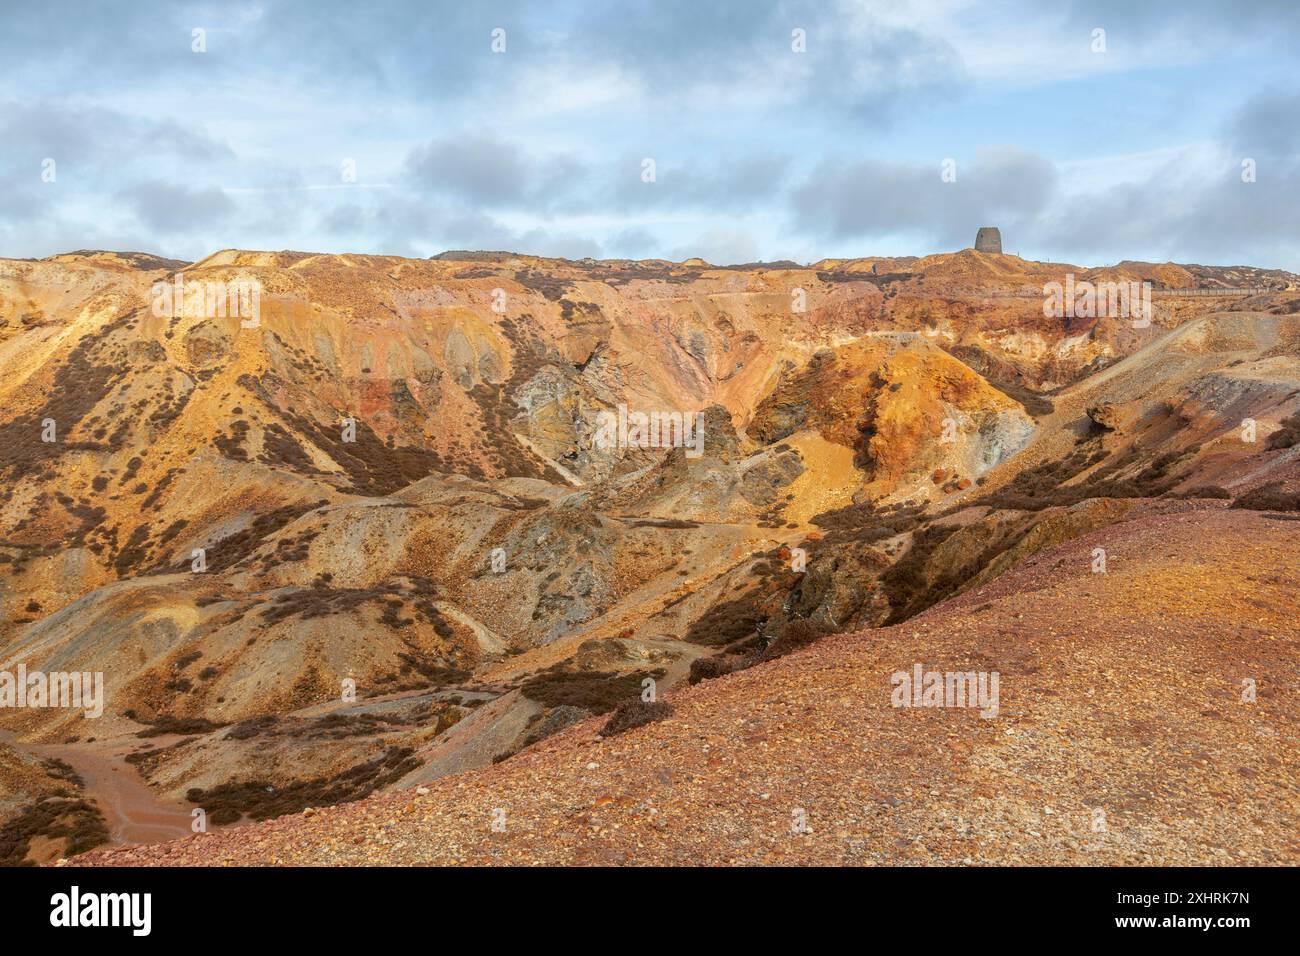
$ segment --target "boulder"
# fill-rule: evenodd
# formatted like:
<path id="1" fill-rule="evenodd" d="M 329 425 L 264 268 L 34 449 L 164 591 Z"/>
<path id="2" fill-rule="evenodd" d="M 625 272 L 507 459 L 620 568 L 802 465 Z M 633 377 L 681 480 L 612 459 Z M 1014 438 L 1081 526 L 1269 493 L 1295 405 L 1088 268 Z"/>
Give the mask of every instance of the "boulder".
<path id="1" fill-rule="evenodd" d="M 1119 407 L 1112 403 L 1102 403 L 1097 405 L 1089 407 L 1086 412 L 1088 416 L 1096 425 L 1107 430 L 1118 430 L 1121 416 Z"/>

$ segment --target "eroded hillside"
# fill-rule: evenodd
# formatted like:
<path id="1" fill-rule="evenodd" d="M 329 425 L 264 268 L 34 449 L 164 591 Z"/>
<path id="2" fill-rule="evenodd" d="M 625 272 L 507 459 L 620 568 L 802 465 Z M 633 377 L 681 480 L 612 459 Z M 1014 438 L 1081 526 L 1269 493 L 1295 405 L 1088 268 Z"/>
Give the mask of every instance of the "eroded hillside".
<path id="1" fill-rule="evenodd" d="M 499 766 L 354 804 L 288 817 L 235 834 L 208 834 L 164 845 L 97 853 L 78 862 L 106 865 L 456 865 L 1015 864 L 1019 865 L 1296 864 L 1297 733 L 1294 523 L 1266 514 L 1190 505 L 1174 511 L 1152 511 L 1044 552 L 984 587 L 896 627 L 838 635 L 780 661 L 672 694 L 674 713 L 636 731 L 603 737 L 599 721 L 585 722 Z M 1001 671 L 999 712 L 988 720 L 975 711 L 891 707 L 891 678 L 919 662 L 929 668 Z M 1090 570 L 1092 548 L 1107 549 L 1113 569 L 1103 576 Z M 1242 697 L 1247 680 L 1258 694 Z"/>
<path id="2" fill-rule="evenodd" d="M 970 251 L 944 256 L 717 269 L 701 262 L 543 260 L 505 254 L 451 254 L 431 260 L 225 251 L 193 264 L 104 252 L 0 263 L 0 469 L 0 667 L 104 673 L 103 717 L 62 709 L 0 710 L 0 725 L 13 735 L 3 777 L 14 852 L 44 859 L 62 852 L 34 807 L 55 790 L 93 801 L 96 783 L 41 760 L 127 762 L 165 808 L 205 807 L 216 826 L 338 803 L 504 762 L 573 724 L 672 689 L 770 663 L 831 633 L 894 625 L 948 598 L 986 584 L 1040 552 L 1141 516 L 1211 506 L 1228 522 L 1295 510 L 1300 451 L 1300 292 L 1288 274 L 1130 263 L 1095 271 Z M 1070 271 L 1092 281 L 1152 281 L 1153 320 L 1044 316 L 1041 287 Z M 177 279 L 212 284 L 254 283 L 261 291 L 257 319 L 200 309 L 158 315 L 154 287 Z M 699 447 L 606 447 L 599 429 L 642 411 L 701 421 Z"/>

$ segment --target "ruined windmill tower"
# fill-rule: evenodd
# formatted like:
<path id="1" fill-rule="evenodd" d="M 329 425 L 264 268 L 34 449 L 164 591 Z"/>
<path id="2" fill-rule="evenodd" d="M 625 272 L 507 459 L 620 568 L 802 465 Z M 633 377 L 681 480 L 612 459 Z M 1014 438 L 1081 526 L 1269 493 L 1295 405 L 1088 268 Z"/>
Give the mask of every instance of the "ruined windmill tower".
<path id="1" fill-rule="evenodd" d="M 974 247 L 976 251 L 990 253 L 1002 253 L 1002 245 L 1000 231 L 997 227 L 982 227 L 978 229 Z"/>

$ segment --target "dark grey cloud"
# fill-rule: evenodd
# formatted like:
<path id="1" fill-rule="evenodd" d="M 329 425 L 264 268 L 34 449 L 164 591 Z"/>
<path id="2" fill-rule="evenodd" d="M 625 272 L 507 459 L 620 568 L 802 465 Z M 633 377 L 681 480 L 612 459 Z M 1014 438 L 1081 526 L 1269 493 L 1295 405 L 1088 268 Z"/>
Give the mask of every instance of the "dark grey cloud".
<path id="1" fill-rule="evenodd" d="M 1069 8 L 1067 23 L 1084 33 L 1098 26 L 1107 30 L 1108 45 L 1113 41 L 1137 48 L 1158 41 L 1174 40 L 1188 49 L 1222 49 L 1224 44 L 1247 40 L 1291 56 L 1300 55 L 1300 43 L 1295 39 L 1300 31 L 1300 5 L 1291 0 L 1147 0 L 1137 3 L 1127 0 L 1076 0 Z"/>
<path id="2" fill-rule="evenodd" d="M 528 249 L 538 255 L 574 259 L 602 257 L 605 253 L 601 243 L 590 237 L 538 228 L 524 231 L 510 237 L 505 248 L 518 249 Z"/>
<path id="3" fill-rule="evenodd" d="M 1300 92 L 1271 90 L 1258 93 L 1243 104 L 1229 123 L 1227 137 L 1233 148 L 1244 157 L 1263 157 L 1284 162 L 1293 161 L 1300 155 Z"/>
<path id="4" fill-rule="evenodd" d="M 1241 181 L 1239 165 L 1229 163 L 1220 173 L 1208 178 L 1191 178 L 1172 167 L 1142 181 L 1071 196 L 1055 203 L 1040 219 L 1020 224 L 1019 245 L 1049 253 L 1070 251 L 1103 259 L 1116 259 L 1115 250 L 1124 250 L 1124 258 L 1258 265 L 1269 264 L 1300 271 L 1300 246 L 1294 224 L 1300 220 L 1300 201 L 1293 187 L 1296 168 L 1272 172 L 1265 166 L 1254 184 Z"/>
<path id="5" fill-rule="evenodd" d="M 1269 91 L 1248 100 L 1227 122 L 1218 160 L 1181 153 L 1139 178 L 1099 188 L 1072 190 L 1049 159 L 1013 148 L 983 151 L 972 164 L 958 164 L 956 183 L 942 182 L 938 160 L 933 165 L 903 164 L 872 159 L 821 163 L 790 196 L 792 230 L 821 240 L 864 240 L 908 234 L 919 235 L 932 249 L 961 248 L 970 244 L 976 225 L 1000 225 L 1007 250 L 1042 259 L 1094 256 L 1096 261 L 1132 258 L 1268 263 L 1296 269 L 1300 245 L 1296 224 L 1300 219 L 1300 153 L 1296 152 L 1298 97 L 1292 93 Z M 1243 180 L 1242 160 L 1255 160 L 1255 181 Z"/>
<path id="6" fill-rule="evenodd" d="M 198 167 L 235 158 L 229 146 L 199 130 L 172 121 L 136 117 L 108 108 L 57 103 L 0 101 L 0 227 L 29 227 L 28 235 L 58 235 L 58 230 L 30 230 L 33 222 L 58 222 L 74 206 L 95 206 L 104 180 L 129 175 L 131 170 L 179 162 Z M 87 236 L 99 232 L 97 224 L 86 223 Z M 20 250 L 24 255 L 33 252 L 34 245 Z"/>
<path id="7" fill-rule="evenodd" d="M 384 0 L 366 4 L 345 0 L 242 0 L 216 5 L 204 2 L 148 2 L 144 0 L 46 0 L 40 3 L 6 5 L 0 40 L 0 62 L 11 68 L 20 88 L 48 86 L 75 93 L 112 92 L 163 82 L 189 84 L 196 95 L 206 86 L 249 75 L 274 84 L 316 84 L 317 89 L 396 92 L 416 88 L 423 96 L 456 96 L 479 78 L 511 65 L 511 60 L 492 62 L 487 54 L 490 30 L 497 26 L 521 26 L 509 47 L 518 61 L 545 41 L 543 33 L 525 28 L 539 19 L 523 0 L 483 0 L 470 4 L 440 0 Z M 205 29 L 206 53 L 192 50 L 192 30 Z"/>
<path id="8" fill-rule="evenodd" d="M 1076 254 L 1273 261 L 1299 250 L 1300 96 L 1273 83 L 1225 118 L 1223 105 L 1288 73 L 1300 34 L 1300 3 L 1092 0 L 1043 12 L 1031 3 L 932 10 L 869 0 L 643 0 L 538 3 L 525 0 L 233 0 L 229 3 L 47 0 L 0 8 L 0 241 L 11 255 L 44 254 L 69 234 L 71 247 L 142 238 L 170 255 L 192 242 L 426 254 L 440 247 L 508 248 L 565 255 L 698 255 L 716 262 L 774 254 L 785 230 L 813 255 L 900 234 L 922 249 L 967 246 L 977 224 L 997 223 L 1015 251 L 1042 256 Z M 1007 32 L 1023 14 L 1037 36 L 1106 27 L 1111 49 L 1136 52 L 1066 80 L 1037 75 L 1006 87 Z M 1185 143 L 1201 152 L 1153 172 L 1126 173 L 1122 155 Z M 1122 121 L 1112 143 L 1067 124 L 1081 113 Z M 1168 53 L 1185 49 L 1217 82 L 1197 91 Z M 1053 162 L 1073 171 L 1096 161 L 1090 175 L 1109 184 L 1082 191 Z M 963 150 L 956 183 L 941 182 L 939 164 L 944 149 Z M 356 155 L 364 174 L 354 190 L 340 183 L 338 161 Z M 58 161 L 58 183 L 41 183 L 40 164 L 47 157 Z M 505 56 L 488 50 L 494 27 L 508 31 Z M 1240 160 L 1256 160 L 1257 182 L 1241 183 Z M 189 48 L 194 27 L 207 29 L 207 53 Z M 1056 143 L 1035 132 L 1060 117 L 1063 128 Z M 642 159 L 656 160 L 656 182 L 642 182 Z M 806 31 L 806 53 L 790 49 L 794 28 Z M 944 116 L 943 145 L 936 146 L 935 114 Z M 1163 112 L 1194 99 L 1177 117 Z"/>
<path id="9" fill-rule="evenodd" d="M 136 183 L 119 191 L 118 198 L 127 205 L 144 226 L 160 234 L 179 234 L 220 229 L 236 213 L 237 205 L 222 190 L 212 187 L 192 187 L 178 183 L 152 180 Z"/>
<path id="10" fill-rule="evenodd" d="M 334 96 L 360 101 L 373 94 L 425 102 L 460 100 L 480 89 L 500 92 L 535 68 L 565 68 L 577 76 L 596 76 L 605 68 L 634 78 L 663 103 L 713 90 L 753 96 L 776 94 L 816 110 L 837 109 L 874 121 L 912 108 L 914 98 L 960 90 L 961 58 L 949 44 L 916 28 L 888 24 L 861 5 L 813 0 L 766 2 L 746 0 L 631 0 L 619 3 L 536 4 L 520 0 L 382 0 L 364 5 L 353 0 L 235 0 L 231 3 L 49 0 L 6 8 L 0 38 L 0 59 L 21 95 L 119 93 L 166 83 L 193 95 L 196 103 L 213 102 L 234 82 L 255 82 L 269 89 L 294 88 L 326 102 Z M 491 30 L 506 30 L 507 55 L 490 52 Z M 791 30 L 806 31 L 806 53 L 792 52 Z M 206 53 L 192 51 L 192 30 L 205 30 Z"/>
<path id="11" fill-rule="evenodd" d="M 209 135 L 201 129 L 185 126 L 171 119 L 154 120 L 103 107 L 70 105 L 45 101 L 23 102 L 0 99 L 0 142 L 4 143 L 4 157 L 10 160 L 20 156 L 27 162 L 45 157 L 52 157 L 64 164 L 89 168 L 111 166 L 166 157 L 182 157 L 189 164 L 202 164 L 234 159 L 235 155 L 229 145 Z"/>
<path id="12" fill-rule="evenodd" d="M 969 245 L 973 234 L 972 224 L 1003 223 L 1013 227 L 1029 221 L 1044 211 L 1056 190 L 1057 174 L 1053 164 L 1040 156 L 1010 147 L 980 151 L 973 163 L 957 163 L 955 181 L 945 182 L 941 157 L 928 164 L 906 164 L 875 159 L 821 162 L 791 195 L 789 210 L 793 230 L 811 236 L 826 239 L 865 239 L 914 233 L 942 248 Z"/>
<path id="13" fill-rule="evenodd" d="M 0 227 L 24 225 L 37 218 L 49 208 L 48 204 L 54 201 L 58 183 L 46 183 L 41 180 L 39 166 L 20 171 L 6 163 L 6 169 L 0 173 Z"/>
<path id="14" fill-rule="evenodd" d="M 412 150 L 404 163 L 405 184 L 425 195 L 484 209 L 520 211 L 535 215 L 597 213 L 684 209 L 723 212 L 745 209 L 779 195 L 788 180 L 792 165 L 791 156 L 770 151 L 676 162 L 673 157 L 627 155 L 598 163 L 584 161 L 571 154 L 551 155 L 531 152 L 522 144 L 491 133 L 469 132 L 442 136 Z M 643 176 L 647 159 L 654 163 L 653 179 Z"/>
<path id="15" fill-rule="evenodd" d="M 660 242 L 659 238 L 644 228 L 630 228 L 621 230 L 606 241 L 605 246 L 608 255 L 615 258 L 659 258 Z"/>
<path id="16" fill-rule="evenodd" d="M 520 145 L 491 134 L 470 133 L 439 138 L 414 149 L 407 158 L 406 167 L 411 182 L 425 192 L 456 197 L 473 204 L 490 207 L 506 207 L 542 202 L 554 195 L 553 186 L 557 184 L 556 171 L 546 159 L 530 156 Z M 580 176 L 576 161 L 566 157 L 563 161 L 570 175 Z"/>
<path id="17" fill-rule="evenodd" d="M 918 29 L 890 23 L 872 5 L 814 0 L 767 2 L 748 0 L 632 0 L 619 4 L 590 4 L 573 29 L 573 40 L 643 79 L 656 95 L 740 86 L 755 95 L 771 93 L 762 86 L 777 82 L 777 92 L 815 110 L 845 110 L 874 122 L 887 119 L 940 91 L 949 98 L 959 92 L 964 71 L 959 54 L 944 40 Z M 792 31 L 803 30 L 804 52 L 794 53 Z"/>
<path id="18" fill-rule="evenodd" d="M 69 218 L 54 214 L 44 213 L 28 222 L 17 224 L 0 221 L 0 256 L 12 258 L 37 258 L 46 255 L 83 249 L 150 252 L 170 258 L 197 259 L 201 252 L 184 249 L 180 245 L 161 243 L 157 237 L 144 232 L 132 225 L 110 220 L 88 223 L 79 218 Z"/>
<path id="19" fill-rule="evenodd" d="M 754 236 L 744 229 L 728 227 L 720 227 L 708 230 L 669 252 L 666 257 L 675 261 L 698 257 L 714 265 L 733 265 L 757 261 L 760 257 L 759 246 Z"/>
<path id="20" fill-rule="evenodd" d="M 349 237 L 360 237 L 355 246 L 357 250 L 396 255 L 421 256 L 448 248 L 525 251 L 532 254 L 572 258 L 597 257 L 605 253 L 602 245 L 594 238 L 564 230 L 538 227 L 522 229 L 513 227 L 500 219 L 468 206 L 448 204 L 403 192 L 384 191 L 346 202 L 323 217 L 319 224 L 320 229 L 348 243 Z"/>
<path id="21" fill-rule="evenodd" d="M 780 195 L 792 171 L 792 157 L 780 153 L 759 151 L 754 153 L 677 162 L 671 157 L 627 155 L 615 165 L 604 170 L 607 180 L 597 198 L 599 205 L 622 211 L 642 211 L 658 209 L 697 209 L 721 212 L 742 210 Z M 642 175 L 645 159 L 654 160 L 654 180 L 648 182 Z"/>
<path id="22" fill-rule="evenodd" d="M 1076 249 L 1104 256 L 1123 248 L 1131 258 L 1169 258 L 1241 264 L 1269 263 L 1300 271 L 1300 152 L 1295 148 L 1300 135 L 1300 94 L 1266 90 L 1246 101 L 1226 123 L 1225 148 L 1215 164 L 1175 158 L 1142 179 L 1061 199 L 1035 223 L 1026 224 L 1026 239 L 1042 247 L 1052 249 Z M 1243 178 L 1243 160 L 1254 161 L 1254 182 Z"/>

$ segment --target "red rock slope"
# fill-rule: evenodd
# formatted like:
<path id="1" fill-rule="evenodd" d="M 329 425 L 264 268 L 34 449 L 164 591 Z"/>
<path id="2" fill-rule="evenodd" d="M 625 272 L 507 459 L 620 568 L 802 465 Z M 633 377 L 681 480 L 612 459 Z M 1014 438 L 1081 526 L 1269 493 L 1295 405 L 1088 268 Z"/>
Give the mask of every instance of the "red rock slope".
<path id="1" fill-rule="evenodd" d="M 1037 555 L 991 583 L 896 627 L 831 637 L 809 650 L 670 695 L 676 711 L 663 721 L 602 741 L 599 721 L 584 722 L 501 765 L 355 803 L 173 843 L 100 852 L 76 860 L 86 864 L 1056 864 L 1294 864 L 1300 861 L 1300 750 L 1297 746 L 1297 522 L 1267 514 L 1189 505 L 1186 510 L 1149 511 Z M 890 674 L 918 663 L 939 670 L 999 671 L 1000 713 L 988 720 L 967 709 L 896 709 L 890 705 Z M 1107 574 L 1091 573 L 1094 547 L 1107 551 Z M 1246 680 L 1254 681 L 1256 698 L 1242 700 Z"/>

